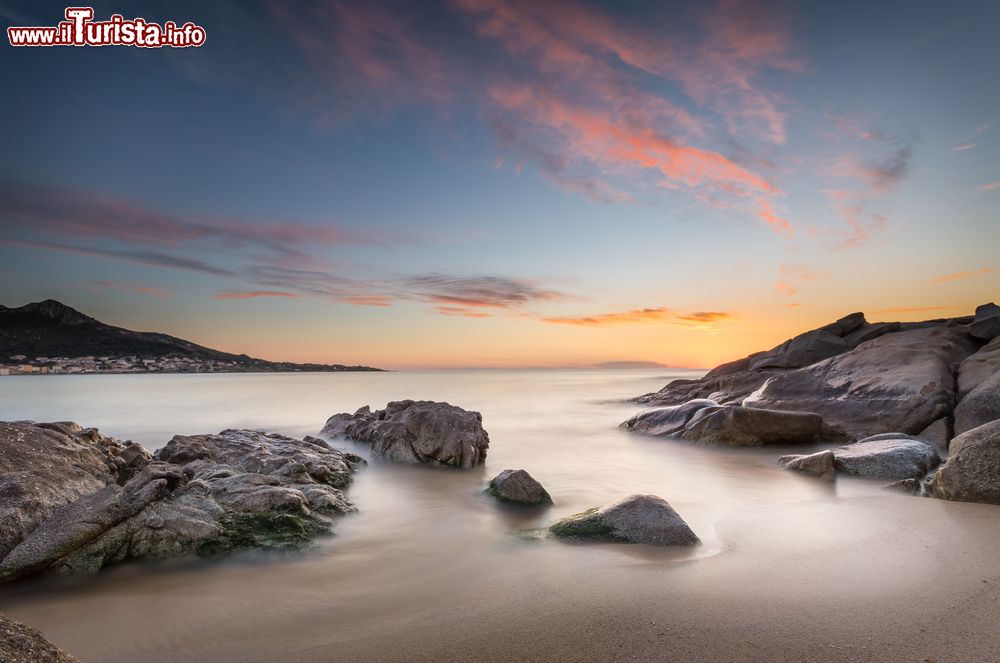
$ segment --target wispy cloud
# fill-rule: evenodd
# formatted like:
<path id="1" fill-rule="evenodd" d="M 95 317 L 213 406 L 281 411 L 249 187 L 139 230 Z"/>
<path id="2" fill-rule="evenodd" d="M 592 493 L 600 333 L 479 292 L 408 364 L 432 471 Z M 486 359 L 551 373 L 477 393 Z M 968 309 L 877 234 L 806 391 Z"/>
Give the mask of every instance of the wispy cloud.
<path id="1" fill-rule="evenodd" d="M 977 191 L 991 191 L 1000 188 L 1000 180 L 992 182 L 977 187 Z"/>
<path id="2" fill-rule="evenodd" d="M 817 271 L 803 263 L 782 263 L 779 267 L 779 277 L 774 286 L 775 290 L 781 294 L 788 296 L 792 296 L 798 293 L 802 283 L 818 280 L 828 276 L 827 272 Z"/>
<path id="3" fill-rule="evenodd" d="M 985 267 L 975 270 L 963 271 L 942 275 L 931 279 L 927 282 L 931 284 L 936 284 L 972 278 L 995 272 L 994 268 Z"/>
<path id="4" fill-rule="evenodd" d="M 212 296 L 214 300 L 236 300 L 266 298 L 290 298 L 295 299 L 301 297 L 301 295 L 294 293 L 282 291 L 257 290 L 251 291 L 227 291 L 219 292 Z"/>
<path id="5" fill-rule="evenodd" d="M 89 285 L 102 289 L 110 289 L 127 291 L 149 296 L 159 299 L 167 299 L 172 297 L 172 293 L 162 288 L 137 284 L 116 282 L 112 282 L 101 280 L 94 280 L 89 282 Z"/>
<path id="6" fill-rule="evenodd" d="M 657 307 L 576 317 L 548 317 L 540 318 L 544 323 L 594 327 L 628 324 L 657 323 L 676 326 L 712 329 L 711 324 L 717 322 L 731 321 L 737 319 L 729 312 L 703 312 L 679 313 L 665 307 Z"/>
<path id="7" fill-rule="evenodd" d="M 972 142 L 970 143 L 966 143 L 958 145 L 952 148 L 954 152 L 955 151 L 967 151 L 973 149 L 977 147 L 977 143 Z"/>

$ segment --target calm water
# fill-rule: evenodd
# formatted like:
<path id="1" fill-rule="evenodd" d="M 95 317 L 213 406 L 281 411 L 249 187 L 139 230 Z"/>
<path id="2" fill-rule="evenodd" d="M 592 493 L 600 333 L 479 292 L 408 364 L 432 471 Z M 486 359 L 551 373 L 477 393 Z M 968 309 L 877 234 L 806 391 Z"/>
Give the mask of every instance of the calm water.
<path id="1" fill-rule="evenodd" d="M 492 442 L 485 467 L 469 471 L 433 469 L 376 461 L 357 475 L 348 493 L 361 512 L 338 521 L 335 537 L 322 541 L 315 552 L 290 559 L 241 559 L 179 567 L 125 565 L 75 585 L 39 583 L 2 590 L 0 608 L 31 623 L 87 661 L 280 660 L 288 646 L 276 633 L 294 631 L 299 646 L 361 637 L 373 627 L 387 634 L 460 604 L 481 605 L 480 596 L 502 596 L 509 601 L 543 601 L 555 582 L 573 583 L 598 572 L 641 573 L 638 569 L 693 568 L 745 546 L 762 545 L 752 533 L 758 531 L 776 547 L 835 545 L 850 533 L 897 526 L 886 505 L 906 504 L 907 509 L 940 509 L 932 500 L 903 499 L 880 491 L 877 483 L 839 480 L 836 487 L 779 470 L 774 460 L 788 449 L 719 450 L 626 433 L 616 426 L 639 409 L 621 399 L 657 389 L 672 378 L 697 376 L 697 372 L 664 370 L 453 371 L 386 373 L 138 376 L 127 375 L 0 378 L 0 419 L 73 420 L 119 438 L 136 440 L 155 450 L 173 435 L 215 432 L 228 427 L 250 427 L 293 435 L 316 434 L 329 415 L 406 398 L 442 400 L 480 411 Z M 669 551 L 614 545 L 586 546 L 526 539 L 515 532 L 545 526 L 559 517 L 645 491 L 667 498 L 705 542 L 695 550 Z M 490 478 L 505 468 L 525 468 L 544 484 L 557 504 L 547 510 L 526 512 L 500 506 L 478 494 Z M 834 510 L 839 502 L 865 505 L 865 523 Z M 795 526 L 775 528 L 795 512 Z M 363 454 L 365 448 L 346 442 L 339 445 Z M 770 512 L 770 528 L 757 525 Z"/>

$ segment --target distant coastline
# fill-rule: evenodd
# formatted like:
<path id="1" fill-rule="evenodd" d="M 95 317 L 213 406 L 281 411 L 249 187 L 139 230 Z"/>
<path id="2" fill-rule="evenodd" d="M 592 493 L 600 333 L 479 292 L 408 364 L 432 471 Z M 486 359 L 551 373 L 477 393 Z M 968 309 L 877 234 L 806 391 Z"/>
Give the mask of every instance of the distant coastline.
<path id="1" fill-rule="evenodd" d="M 105 324 L 55 300 L 46 300 L 15 308 L 0 307 L 0 376 L 63 374 L 158 374 L 294 372 L 339 372 L 382 371 L 374 367 L 331 364 L 272 361 L 220 351 L 161 333 L 133 331 Z"/>

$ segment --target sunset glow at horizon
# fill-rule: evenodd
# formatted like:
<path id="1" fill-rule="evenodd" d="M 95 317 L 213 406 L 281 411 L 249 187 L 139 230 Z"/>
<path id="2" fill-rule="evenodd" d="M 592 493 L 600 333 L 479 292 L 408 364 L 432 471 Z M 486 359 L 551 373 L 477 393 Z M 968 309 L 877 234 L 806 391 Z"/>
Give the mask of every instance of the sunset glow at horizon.
<path id="1" fill-rule="evenodd" d="M 111 325 L 170 334 L 217 349 L 274 360 L 405 368 L 586 366 L 615 361 L 650 361 L 675 366 L 710 368 L 860 310 L 872 321 L 958 317 L 1000 295 L 1000 87 L 990 82 L 990 62 L 1000 62 L 1000 4 L 743 2 L 665 3 L 532 2 L 525 0 L 448 0 L 438 3 L 312 1 L 293 3 L 129 3 L 128 13 L 157 23 L 194 21 L 208 36 L 200 48 L 146 50 L 122 47 L 18 48 L 1 45 L 0 68 L 7 83 L 0 162 L 0 304 L 13 307 L 51 297 Z M 56 25 L 66 4 L 25 2 L 0 7 L 3 25 Z M 114 3 L 95 3 L 97 19 L 124 11 Z"/>

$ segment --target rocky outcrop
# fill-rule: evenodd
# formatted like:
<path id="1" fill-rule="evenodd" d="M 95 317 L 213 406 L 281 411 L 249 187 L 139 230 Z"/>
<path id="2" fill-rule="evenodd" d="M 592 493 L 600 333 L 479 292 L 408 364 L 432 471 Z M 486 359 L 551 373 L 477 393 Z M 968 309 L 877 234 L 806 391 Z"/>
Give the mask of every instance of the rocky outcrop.
<path id="1" fill-rule="evenodd" d="M 860 438 L 885 431 L 898 431 L 909 434 L 918 433 L 935 421 L 950 414 L 955 403 L 955 384 L 953 370 L 976 349 L 976 344 L 963 327 L 932 326 L 926 328 L 887 334 L 862 344 L 854 350 L 807 367 L 774 375 L 756 392 L 742 401 L 748 407 L 812 412 L 821 415 L 826 422 L 853 437 Z"/>
<path id="2" fill-rule="evenodd" d="M 1000 420 L 995 420 L 965 432 L 954 438 L 951 443 L 949 457 L 936 474 L 931 489 L 933 496 L 949 500 L 1000 504 Z"/>
<path id="3" fill-rule="evenodd" d="M 5 663 L 79 663 L 76 658 L 58 648 L 47 640 L 39 631 L 22 623 L 0 615 L 0 662 Z"/>
<path id="4" fill-rule="evenodd" d="M 970 326 L 970 332 L 974 337 L 985 340 L 992 340 L 1000 335 L 1000 307 L 991 302 L 977 307 L 974 318 Z"/>
<path id="5" fill-rule="evenodd" d="M 320 434 L 328 438 L 342 437 L 369 444 L 374 456 L 398 461 L 469 468 L 484 463 L 488 451 L 489 437 L 482 425 L 482 414 L 441 402 L 405 400 L 389 403 L 384 410 L 372 411 L 366 406 L 352 414 L 338 414 L 329 418 Z"/>
<path id="6" fill-rule="evenodd" d="M 549 532 L 558 537 L 585 540 L 643 544 L 662 546 L 691 546 L 699 543 L 699 539 L 686 523 L 666 501 L 656 495 L 634 495 L 608 506 L 593 509 L 562 519 L 550 527 Z"/>
<path id="7" fill-rule="evenodd" d="M 827 480 L 833 480 L 835 476 L 835 462 L 834 452 L 826 450 L 806 455 L 793 455 L 783 456 L 778 459 L 779 466 L 784 469 Z"/>
<path id="8" fill-rule="evenodd" d="M 652 405 L 678 405 L 692 399 L 712 399 L 721 404 L 741 404 L 744 399 L 756 391 L 772 376 L 783 371 L 805 367 L 825 359 L 845 353 L 868 341 L 904 329 L 900 322 L 867 323 L 862 313 L 853 313 L 818 329 L 803 333 L 767 351 L 752 354 L 745 358 L 723 364 L 708 372 L 704 378 L 696 380 L 685 379 L 675 380 L 659 391 L 636 398 L 635 402 Z"/>
<path id="9" fill-rule="evenodd" d="M 320 440 L 307 441 L 249 430 L 227 430 L 217 435 L 176 436 L 151 459 L 140 447 L 88 432 L 73 424 L 53 425 L 19 422 L 0 425 L 0 456 L 3 460 L 0 484 L 4 498 L 2 512 L 6 547 L 0 556 L 0 582 L 38 574 L 91 573 L 109 564 L 131 559 L 159 559 L 189 556 L 213 556 L 244 548 L 294 549 L 331 530 L 331 516 L 355 510 L 342 492 L 362 458 L 333 449 Z M 47 501 L 40 500 L 36 488 L 39 484 L 52 492 Z"/>
<path id="10" fill-rule="evenodd" d="M 96 429 L 85 429 L 72 422 L 49 423 L 19 422 L 0 422 L 0 559 L 7 555 L 19 542 L 57 509 L 82 497 L 96 492 L 110 484 L 124 484 L 136 471 L 147 463 L 150 456 L 141 446 L 101 435 Z"/>
<path id="11" fill-rule="evenodd" d="M 895 481 L 912 478 L 918 480 L 939 465 L 940 459 L 934 448 L 925 441 L 915 437 L 893 433 L 872 436 L 853 444 L 833 450 L 836 471 L 859 477 Z"/>
<path id="12" fill-rule="evenodd" d="M 759 446 L 771 444 L 792 444 L 820 442 L 828 432 L 821 417 L 812 413 L 754 409 L 731 405 L 721 406 L 709 399 L 697 399 L 684 404 L 641 413 L 623 423 L 622 428 L 653 435 L 674 436 L 699 444 L 722 446 Z M 829 441 L 834 441 L 838 439 L 835 435 Z"/>
<path id="13" fill-rule="evenodd" d="M 485 492 L 502 502 L 530 506 L 552 505 L 553 500 L 544 487 L 527 472 L 522 469 L 514 470 L 506 469 L 491 480 Z"/>

